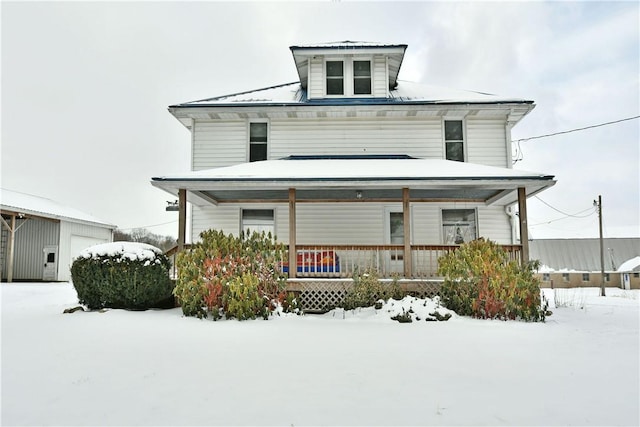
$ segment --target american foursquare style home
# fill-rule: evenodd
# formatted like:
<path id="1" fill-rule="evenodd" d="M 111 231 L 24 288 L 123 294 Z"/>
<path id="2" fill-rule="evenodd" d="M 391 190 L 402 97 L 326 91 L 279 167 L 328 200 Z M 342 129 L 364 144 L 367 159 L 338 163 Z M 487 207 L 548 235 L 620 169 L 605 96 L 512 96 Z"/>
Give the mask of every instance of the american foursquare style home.
<path id="1" fill-rule="evenodd" d="M 241 230 L 268 230 L 289 247 L 288 262 L 282 267 L 289 275 L 289 288 L 302 291 L 304 303 L 310 308 L 331 305 L 355 271 L 375 267 L 382 277 L 399 277 L 404 285 L 424 290 L 437 278 L 437 257 L 463 243 L 483 236 L 504 246 L 514 258 L 529 259 L 526 206 L 527 198 L 555 184 L 551 175 L 512 169 L 511 129 L 535 107 L 533 101 L 468 91 L 451 90 L 397 79 L 408 45 L 348 41 L 290 47 L 300 81 L 255 90 L 172 105 L 168 109 L 191 133 L 191 171 L 176 175 L 151 178 L 153 185 L 179 197 L 179 249 L 189 240 L 196 241 L 201 231 L 213 228 L 238 235 Z M 186 235 L 187 201 L 191 206 L 191 236 Z"/>

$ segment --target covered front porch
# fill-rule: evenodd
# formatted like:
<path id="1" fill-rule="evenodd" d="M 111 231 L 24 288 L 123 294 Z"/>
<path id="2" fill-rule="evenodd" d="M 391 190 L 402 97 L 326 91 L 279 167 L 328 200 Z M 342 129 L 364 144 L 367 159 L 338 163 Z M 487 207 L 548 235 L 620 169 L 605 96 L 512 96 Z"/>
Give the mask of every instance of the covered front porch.
<path id="1" fill-rule="evenodd" d="M 285 230 L 288 254 L 283 266 L 292 287 L 301 289 L 313 282 L 331 283 L 340 286 L 355 273 L 373 269 L 384 279 L 396 279 L 408 284 L 439 282 L 437 258 L 459 246 L 458 241 L 444 243 L 441 236 L 436 237 L 439 242 L 421 240 L 418 221 L 412 218 L 412 208 L 444 206 L 473 207 L 470 211 L 488 209 L 497 211 L 517 203 L 518 214 L 512 216 L 520 237 L 502 244 L 512 258 L 524 261 L 529 260 L 526 206 L 527 198 L 555 184 L 552 176 L 510 169 L 436 159 L 420 159 L 400 155 L 396 156 L 291 156 L 285 159 L 256 162 L 151 179 L 153 185 L 179 197 L 179 228 L 178 251 L 184 246 L 186 239 L 186 202 L 202 206 L 236 206 L 240 210 L 244 206 L 286 206 L 286 228 L 280 224 L 280 230 Z M 369 203 L 378 206 L 395 206 L 394 217 L 398 229 L 395 238 L 382 239 L 383 231 L 373 228 L 352 236 L 348 244 L 343 241 L 327 242 L 327 237 L 321 235 L 318 242 L 310 241 L 309 227 L 308 223 L 298 225 L 299 208 L 304 207 L 308 213 L 320 205 L 334 223 L 345 221 L 338 206 L 364 209 Z M 474 237 L 495 238 L 478 232 Z M 336 206 L 333 213 L 326 206 Z"/>

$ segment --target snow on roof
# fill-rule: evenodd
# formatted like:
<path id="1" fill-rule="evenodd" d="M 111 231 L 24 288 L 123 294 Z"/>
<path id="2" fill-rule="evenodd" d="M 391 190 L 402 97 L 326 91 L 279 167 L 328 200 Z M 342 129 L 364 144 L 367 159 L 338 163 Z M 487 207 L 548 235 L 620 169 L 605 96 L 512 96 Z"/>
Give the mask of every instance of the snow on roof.
<path id="1" fill-rule="evenodd" d="M 337 98 L 314 100 L 307 100 L 306 92 L 299 82 L 288 83 L 255 90 L 197 100 L 172 106 L 174 107 L 210 106 L 269 104 L 304 105 L 324 105 L 354 103 L 375 105 L 429 103 L 435 104 L 442 103 L 525 103 L 530 105 L 533 101 L 516 98 L 511 98 L 474 91 L 445 88 L 437 86 L 399 80 L 396 89 L 390 91 L 390 98 Z"/>
<path id="2" fill-rule="evenodd" d="M 293 156 L 289 158 L 246 163 L 225 167 L 189 172 L 185 174 L 153 178 L 155 180 L 342 180 L 346 179 L 355 180 L 430 179 L 552 179 L 553 176 L 533 172 L 439 159 L 402 158 L 402 156 L 393 156 L 389 158 L 382 156 L 310 156 L 302 157 Z"/>
<path id="3" fill-rule="evenodd" d="M 304 45 L 295 45 L 290 47 L 290 49 L 305 49 L 328 48 L 377 48 L 400 47 L 407 47 L 407 44 L 402 44 L 382 43 L 376 42 L 354 41 L 344 40 L 346 41 L 339 41 L 319 43 Z"/>
<path id="4" fill-rule="evenodd" d="M 73 222 L 83 222 L 108 228 L 115 228 L 116 226 L 99 219 L 93 216 L 73 208 L 62 205 L 50 199 L 23 193 L 0 188 L 0 205 L 3 210 L 12 211 L 29 215 L 58 219 L 64 219 Z"/>
<path id="5" fill-rule="evenodd" d="M 640 271 L 640 256 L 636 256 L 636 257 L 630 259 L 624 262 L 618 267 L 617 271 L 621 272 Z"/>

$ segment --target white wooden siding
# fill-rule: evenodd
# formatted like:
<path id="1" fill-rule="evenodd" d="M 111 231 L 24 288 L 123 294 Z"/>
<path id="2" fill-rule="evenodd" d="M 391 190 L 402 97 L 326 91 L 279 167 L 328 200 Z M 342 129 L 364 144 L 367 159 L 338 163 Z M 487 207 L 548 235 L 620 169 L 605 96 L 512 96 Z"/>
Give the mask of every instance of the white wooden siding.
<path id="1" fill-rule="evenodd" d="M 221 121 L 217 122 L 209 121 L 197 121 L 195 125 L 192 152 L 192 170 L 199 170 L 231 165 L 247 161 L 247 153 L 248 139 L 247 135 L 248 121 L 244 120 L 238 120 L 234 121 Z"/>
<path id="2" fill-rule="evenodd" d="M 374 97 L 384 98 L 388 97 L 388 74 L 386 57 L 381 55 L 377 55 L 373 57 L 372 64 L 372 93 Z"/>
<path id="3" fill-rule="evenodd" d="M 275 159 L 294 154 L 405 154 L 425 158 L 443 158 L 441 130 L 441 122 L 437 119 L 430 120 L 411 118 L 402 120 L 393 118 L 373 118 L 309 120 L 305 119 L 289 120 L 271 120 L 270 135 L 270 158 Z"/>
<path id="4" fill-rule="evenodd" d="M 324 66 L 323 57 L 314 57 L 309 60 L 309 71 L 308 82 L 307 87 L 308 99 L 315 99 L 324 97 Z"/>
<path id="5" fill-rule="evenodd" d="M 510 167 L 506 150 L 506 125 L 504 120 L 474 119 L 466 119 L 467 162 L 492 166 L 503 167 Z"/>
<path id="6" fill-rule="evenodd" d="M 385 244 L 386 238 L 386 211 L 390 209 L 401 211 L 401 203 L 384 204 L 380 203 L 301 203 L 296 206 L 296 223 L 297 233 L 296 240 L 298 244 L 356 244 L 366 245 Z M 478 209 L 478 236 L 488 238 L 500 244 L 511 244 L 511 231 L 509 219 L 502 207 L 487 207 L 483 205 L 446 203 L 447 204 L 425 203 L 411 203 L 412 231 L 411 244 L 443 244 L 441 213 L 442 209 Z M 238 235 L 240 228 L 240 209 L 275 209 L 275 234 L 280 242 L 289 243 L 289 218 L 287 205 L 253 204 L 242 205 L 230 204 L 217 206 L 193 208 L 193 230 L 192 241 L 198 241 L 200 232 L 212 228 L 221 230 L 227 234 Z"/>

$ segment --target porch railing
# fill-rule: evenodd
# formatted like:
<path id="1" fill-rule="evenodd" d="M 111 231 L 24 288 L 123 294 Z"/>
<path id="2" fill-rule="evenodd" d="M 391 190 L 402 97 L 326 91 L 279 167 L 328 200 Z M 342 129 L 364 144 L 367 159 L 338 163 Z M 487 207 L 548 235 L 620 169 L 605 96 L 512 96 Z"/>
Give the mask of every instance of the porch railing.
<path id="1" fill-rule="evenodd" d="M 297 259 L 296 277 L 303 278 L 321 277 L 326 278 L 351 278 L 356 271 L 362 271 L 373 269 L 377 271 L 381 278 L 404 277 L 404 245 L 296 245 Z M 420 279 L 438 278 L 438 259 L 442 256 L 457 249 L 459 245 L 411 245 L 412 278 Z M 510 260 L 520 260 L 521 245 L 502 245 L 503 249 L 509 254 Z M 289 266 L 285 264 L 284 271 L 289 272 Z"/>

